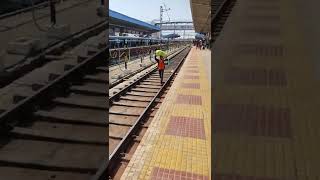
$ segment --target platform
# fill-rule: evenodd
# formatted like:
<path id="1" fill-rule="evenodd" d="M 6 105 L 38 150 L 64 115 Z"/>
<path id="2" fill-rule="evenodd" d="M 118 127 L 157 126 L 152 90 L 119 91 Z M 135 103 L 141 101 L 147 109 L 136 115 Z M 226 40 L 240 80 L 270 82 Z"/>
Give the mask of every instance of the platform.
<path id="1" fill-rule="evenodd" d="M 304 22 L 301 18 L 308 20 L 310 16 L 304 16 L 306 9 L 302 9 L 300 5 L 305 3 L 300 0 L 272 0 L 268 1 L 258 0 L 238 0 L 221 34 L 214 45 L 213 56 L 213 118 L 213 150 L 214 164 L 213 169 L 214 175 L 213 179 L 258 179 L 281 180 L 308 180 L 320 178 L 319 163 L 320 114 L 319 107 L 319 78 L 317 72 L 319 57 L 311 59 L 311 46 L 315 47 L 312 41 L 306 41 L 305 36 L 310 36 L 310 32 L 316 28 L 308 30 L 304 29 Z"/>
<path id="2" fill-rule="evenodd" d="M 186 179 L 190 178 L 197 179 L 210 179 L 211 163 L 211 116 L 210 111 L 211 107 L 210 92 L 210 87 L 208 82 L 207 65 L 208 60 L 204 58 L 210 58 L 211 51 L 207 50 L 198 50 L 192 48 L 174 82 L 155 116 L 142 140 L 127 167 L 121 179 L 166 179 L 164 178 Z"/>

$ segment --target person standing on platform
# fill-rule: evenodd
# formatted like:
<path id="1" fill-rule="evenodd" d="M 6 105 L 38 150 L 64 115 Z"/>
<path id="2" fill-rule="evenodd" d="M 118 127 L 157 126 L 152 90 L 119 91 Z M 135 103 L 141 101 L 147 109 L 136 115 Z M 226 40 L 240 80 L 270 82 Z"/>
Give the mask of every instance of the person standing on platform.
<path id="1" fill-rule="evenodd" d="M 163 76 L 165 68 L 165 61 L 166 53 L 164 51 L 158 50 L 157 50 L 155 54 L 155 60 L 156 60 L 158 64 L 158 68 L 160 79 L 160 83 L 163 84 Z M 157 56 L 161 57 L 158 60 Z"/>

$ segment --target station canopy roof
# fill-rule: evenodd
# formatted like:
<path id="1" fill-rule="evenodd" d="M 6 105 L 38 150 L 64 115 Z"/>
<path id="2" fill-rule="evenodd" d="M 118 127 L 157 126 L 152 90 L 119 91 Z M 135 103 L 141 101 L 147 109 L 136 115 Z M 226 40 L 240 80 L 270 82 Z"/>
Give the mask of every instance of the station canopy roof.
<path id="1" fill-rule="evenodd" d="M 150 32 L 151 33 L 160 31 L 160 27 L 156 26 L 150 24 L 131 17 L 125 15 L 109 9 L 109 21 L 110 25 L 123 27 L 128 28 L 130 28 L 142 31 Z"/>
<path id="2" fill-rule="evenodd" d="M 210 33 L 211 31 L 211 0 L 190 0 L 190 3 L 192 15 L 194 26 L 196 32 L 206 33 Z"/>

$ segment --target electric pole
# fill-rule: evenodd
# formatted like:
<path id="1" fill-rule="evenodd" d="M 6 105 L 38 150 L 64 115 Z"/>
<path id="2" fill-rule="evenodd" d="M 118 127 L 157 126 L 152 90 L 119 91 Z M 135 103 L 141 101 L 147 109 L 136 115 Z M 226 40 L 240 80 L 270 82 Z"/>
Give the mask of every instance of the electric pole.
<path id="1" fill-rule="evenodd" d="M 163 8 L 164 7 L 160 6 L 160 38 L 162 38 L 162 20 L 163 12 Z"/>
<path id="2" fill-rule="evenodd" d="M 164 3 L 165 8 L 162 7 L 164 6 L 160 6 L 160 38 L 162 38 L 162 28 L 163 16 L 163 12 L 169 11 L 170 9 L 171 8 L 167 9 Z M 170 17 L 169 20 L 170 22 Z"/>

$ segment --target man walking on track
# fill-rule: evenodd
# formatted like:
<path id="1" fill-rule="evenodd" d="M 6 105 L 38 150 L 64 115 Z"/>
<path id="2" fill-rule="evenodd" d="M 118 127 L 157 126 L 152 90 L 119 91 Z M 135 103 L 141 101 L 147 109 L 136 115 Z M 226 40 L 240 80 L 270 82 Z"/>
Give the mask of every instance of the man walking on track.
<path id="1" fill-rule="evenodd" d="M 166 53 L 164 51 L 158 50 L 157 50 L 155 54 L 155 60 L 157 61 L 158 65 L 159 75 L 161 80 L 161 84 L 163 84 L 163 75 L 165 67 L 165 60 L 164 58 L 166 57 Z M 161 57 L 158 60 L 157 56 Z"/>

